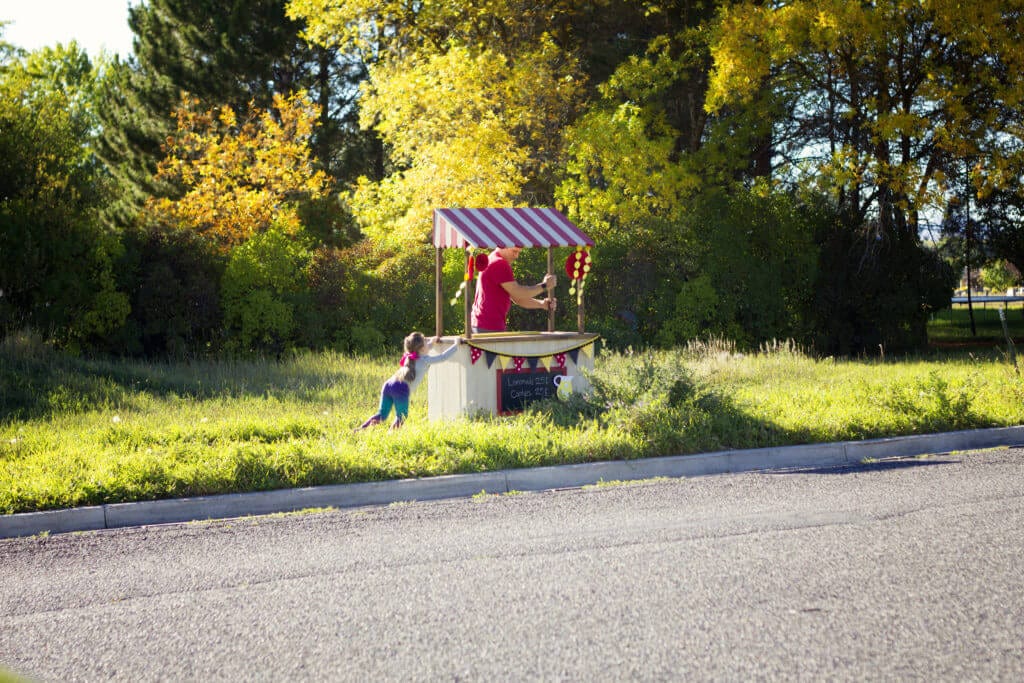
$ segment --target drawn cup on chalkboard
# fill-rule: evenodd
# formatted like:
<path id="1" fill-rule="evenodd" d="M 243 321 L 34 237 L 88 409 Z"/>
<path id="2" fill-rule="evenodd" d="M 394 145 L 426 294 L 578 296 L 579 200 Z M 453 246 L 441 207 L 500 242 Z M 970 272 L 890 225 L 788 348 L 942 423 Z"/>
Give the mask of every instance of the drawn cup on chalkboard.
<path id="1" fill-rule="evenodd" d="M 559 399 L 566 401 L 573 391 L 572 380 L 573 382 L 573 377 L 568 375 L 557 375 L 553 377 L 553 382 L 556 387 L 556 393 Z"/>

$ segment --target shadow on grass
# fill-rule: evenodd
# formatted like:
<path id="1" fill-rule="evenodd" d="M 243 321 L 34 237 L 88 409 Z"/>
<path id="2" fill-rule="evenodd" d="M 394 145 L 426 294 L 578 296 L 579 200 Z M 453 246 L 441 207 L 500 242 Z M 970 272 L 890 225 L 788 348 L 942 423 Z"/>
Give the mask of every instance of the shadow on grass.
<path id="1" fill-rule="evenodd" d="M 325 391 L 351 380 L 351 373 L 321 358 L 318 368 L 305 367 L 298 360 L 208 361 L 168 363 L 127 360 L 95 360 L 76 358 L 48 350 L 25 355 L 0 348 L 0 422 L 37 419 L 96 410 L 133 408 L 143 395 L 161 398 L 178 397 L 199 400 L 215 398 L 241 398 L 247 396 L 273 396 L 285 399 L 310 402 L 321 400 Z"/>
<path id="2" fill-rule="evenodd" d="M 571 429 L 587 424 L 597 424 L 606 429 L 623 431 L 633 437 L 636 458 L 787 446 L 925 434 L 1000 426 L 972 409 L 970 394 L 934 373 L 922 378 L 895 383 L 873 398 L 877 405 L 895 417 L 890 421 L 847 422 L 838 429 L 822 424 L 812 416 L 799 426 L 783 426 L 762 415 L 754 415 L 719 387 L 696 378 L 683 367 L 649 369 L 645 374 L 620 372 L 617 377 L 599 370 L 592 377 L 593 392 L 587 397 L 572 396 L 566 403 L 550 399 L 535 409 L 547 414 L 556 427 Z"/>
<path id="3" fill-rule="evenodd" d="M 976 307 L 974 311 L 974 322 L 973 331 L 967 308 L 947 309 L 934 314 L 928 325 L 929 348 L 941 350 L 984 351 L 996 348 L 1006 348 L 1006 337 L 998 308 L 988 308 Z M 1015 307 L 1005 311 L 1007 330 L 1014 344 L 1024 344 L 1024 308 Z"/>
<path id="4" fill-rule="evenodd" d="M 628 458 L 645 458 L 819 443 L 828 439 L 812 427 L 790 429 L 752 415 L 717 388 L 700 384 L 688 376 L 677 375 L 669 382 L 635 393 L 596 383 L 596 392 L 585 398 L 574 394 L 567 402 L 551 399 L 539 403 L 530 409 L 548 417 L 557 428 L 571 429 L 595 423 L 604 429 L 621 431 L 634 435 L 637 448 Z M 870 438 L 887 435 L 854 426 L 850 431 L 852 438 Z"/>

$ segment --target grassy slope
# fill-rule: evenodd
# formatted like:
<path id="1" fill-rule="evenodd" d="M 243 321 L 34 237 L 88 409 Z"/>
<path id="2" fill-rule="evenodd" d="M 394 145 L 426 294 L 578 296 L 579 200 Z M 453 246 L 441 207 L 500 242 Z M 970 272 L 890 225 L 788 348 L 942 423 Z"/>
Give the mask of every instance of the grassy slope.
<path id="1" fill-rule="evenodd" d="M 424 389 L 417 391 L 408 425 L 397 433 L 378 428 L 354 435 L 352 428 L 373 412 L 380 383 L 390 372 L 393 358 L 347 357 L 329 353 L 303 354 L 285 362 L 208 362 L 169 364 L 81 361 L 58 356 L 35 344 L 8 340 L 0 349 L 0 513 L 124 501 L 478 471 L 507 468 L 861 438 L 1024 423 L 1024 383 L 997 351 L 886 361 L 816 360 L 784 346 L 756 354 L 736 354 L 726 345 L 695 346 L 683 352 L 599 356 L 592 400 L 540 406 L 520 416 L 427 423 Z"/>

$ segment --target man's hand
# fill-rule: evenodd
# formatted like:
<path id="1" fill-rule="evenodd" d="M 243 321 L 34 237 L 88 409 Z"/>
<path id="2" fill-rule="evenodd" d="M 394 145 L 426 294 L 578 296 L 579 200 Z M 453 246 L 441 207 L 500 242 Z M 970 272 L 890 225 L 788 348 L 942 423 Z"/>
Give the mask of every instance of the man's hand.
<path id="1" fill-rule="evenodd" d="M 545 310 L 555 311 L 557 304 L 557 299 L 552 297 L 550 298 L 546 298 L 542 300 L 543 306 Z"/>
<path id="2" fill-rule="evenodd" d="M 548 273 L 550 274 L 545 275 L 544 279 L 542 283 L 546 289 L 550 289 L 554 288 L 557 284 L 557 279 L 554 274 Z"/>

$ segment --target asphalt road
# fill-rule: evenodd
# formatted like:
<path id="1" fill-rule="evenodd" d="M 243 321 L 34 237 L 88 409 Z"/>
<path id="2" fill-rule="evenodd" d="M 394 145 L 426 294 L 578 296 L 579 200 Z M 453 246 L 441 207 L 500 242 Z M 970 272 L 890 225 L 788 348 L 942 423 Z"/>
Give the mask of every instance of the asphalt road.
<path id="1" fill-rule="evenodd" d="M 39 681 L 260 680 L 819 680 L 1024 681 L 1024 449 L 1000 450 L 889 461 L 854 468 L 754 473 L 303 514 L 0 540 L 0 666 Z"/>

